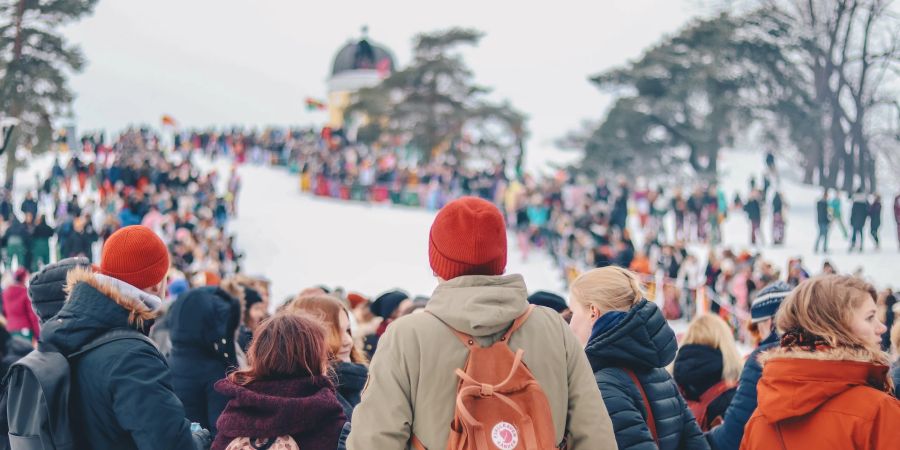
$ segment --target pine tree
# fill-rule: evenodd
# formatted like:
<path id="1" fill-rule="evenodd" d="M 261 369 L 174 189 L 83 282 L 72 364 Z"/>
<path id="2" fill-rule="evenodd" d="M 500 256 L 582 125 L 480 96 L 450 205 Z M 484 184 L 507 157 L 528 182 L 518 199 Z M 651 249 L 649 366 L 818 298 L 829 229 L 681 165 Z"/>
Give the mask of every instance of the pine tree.
<path id="1" fill-rule="evenodd" d="M 449 154 L 459 160 L 472 153 L 506 160 L 510 149 L 516 152 L 512 163 L 519 167 L 524 153 L 525 116 L 506 103 L 495 103 L 484 98 L 491 90 L 472 81 L 474 74 L 454 49 L 462 45 L 476 45 L 484 34 L 475 30 L 454 28 L 449 30 L 417 35 L 415 39 L 413 61 L 404 69 L 396 72 L 374 87 L 361 90 L 355 94 L 345 114 L 348 122 L 359 122 L 360 117 L 365 117 L 365 123 L 358 132 L 358 141 L 373 142 L 389 136 L 398 137 L 427 160 L 438 154 Z"/>
<path id="2" fill-rule="evenodd" d="M 82 52 L 76 47 L 68 44 L 59 29 L 64 25 L 91 13 L 98 0 L 0 0 L 0 114 L 18 120 L 18 125 L 7 148 L 6 187 L 12 187 L 17 163 L 15 157 L 17 148 L 38 149 L 47 148 L 51 139 L 53 118 L 67 113 L 74 96 L 68 85 L 68 74 L 82 70 L 85 62 Z"/>

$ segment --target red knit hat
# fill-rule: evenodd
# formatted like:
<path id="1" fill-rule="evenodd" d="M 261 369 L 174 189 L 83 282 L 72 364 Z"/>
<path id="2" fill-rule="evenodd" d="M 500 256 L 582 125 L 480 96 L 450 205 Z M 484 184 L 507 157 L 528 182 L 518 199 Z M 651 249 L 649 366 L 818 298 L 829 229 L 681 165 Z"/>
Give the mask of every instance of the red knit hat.
<path id="1" fill-rule="evenodd" d="M 507 244 L 505 224 L 500 212 L 493 204 L 475 197 L 463 197 L 444 206 L 436 217 L 430 230 L 429 243 L 429 260 L 434 273 L 443 279 L 448 280 L 465 275 L 501 275 L 505 269 L 507 258 Z"/>
<path id="2" fill-rule="evenodd" d="M 121 228 L 111 235 L 104 244 L 101 258 L 100 273 L 125 282 L 143 290 L 156 285 L 165 277 L 169 268 L 169 253 L 164 243 L 151 229 L 138 225 Z"/>

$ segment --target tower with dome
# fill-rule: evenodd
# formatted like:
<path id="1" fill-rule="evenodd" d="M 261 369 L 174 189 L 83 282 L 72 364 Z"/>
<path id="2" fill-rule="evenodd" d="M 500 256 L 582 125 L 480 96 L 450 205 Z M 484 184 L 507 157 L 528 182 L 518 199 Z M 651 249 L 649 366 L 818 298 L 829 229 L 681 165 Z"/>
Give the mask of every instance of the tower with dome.
<path id="1" fill-rule="evenodd" d="M 333 62 L 330 76 L 328 80 L 328 126 L 334 129 L 342 128 L 344 123 L 344 112 L 350 101 L 351 94 L 363 88 L 374 86 L 393 72 L 395 65 L 393 54 L 389 49 L 370 40 L 368 36 L 368 28 L 363 26 L 361 39 L 352 39 L 343 46 L 336 55 Z"/>

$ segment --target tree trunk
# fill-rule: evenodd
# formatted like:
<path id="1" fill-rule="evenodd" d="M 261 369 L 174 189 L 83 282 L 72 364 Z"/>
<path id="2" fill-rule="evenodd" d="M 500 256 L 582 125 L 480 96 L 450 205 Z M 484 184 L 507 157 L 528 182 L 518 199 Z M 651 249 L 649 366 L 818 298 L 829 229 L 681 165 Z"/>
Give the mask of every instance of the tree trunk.
<path id="1" fill-rule="evenodd" d="M 21 131 L 21 127 L 17 127 L 11 135 L 10 141 L 7 145 L 7 158 L 5 174 L 6 175 L 4 185 L 11 190 L 14 185 L 14 178 L 16 167 L 16 155 Z M 13 57 L 8 67 L 12 66 L 15 71 L 17 67 L 15 63 L 21 58 L 23 45 L 22 38 L 22 27 L 25 10 L 25 0 L 19 0 L 17 7 L 15 21 L 15 38 L 13 50 Z M 12 119 L 21 119 L 22 111 L 22 107 L 21 100 L 14 99 L 10 113 Z M 8 73 L 7 76 L 15 76 Z"/>

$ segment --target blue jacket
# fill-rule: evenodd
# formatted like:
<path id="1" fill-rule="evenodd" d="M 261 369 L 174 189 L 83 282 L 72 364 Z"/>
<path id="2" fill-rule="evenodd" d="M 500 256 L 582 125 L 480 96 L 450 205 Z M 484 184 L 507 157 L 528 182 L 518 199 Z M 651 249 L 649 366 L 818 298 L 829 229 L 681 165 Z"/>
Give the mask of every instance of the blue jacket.
<path id="1" fill-rule="evenodd" d="M 758 361 L 758 357 L 760 353 L 779 345 L 779 336 L 773 332 L 767 339 L 760 343 L 760 346 L 751 353 L 746 362 L 742 371 L 737 389 L 731 403 L 725 413 L 724 422 L 719 426 L 709 431 L 707 437 L 713 449 L 718 450 L 738 450 L 741 442 L 746 424 L 757 407 L 757 384 L 762 374 L 762 367 Z"/>
<path id="2" fill-rule="evenodd" d="M 710 448 L 673 379 L 664 368 L 674 360 L 677 347 L 675 335 L 654 303 L 643 300 L 630 310 L 619 323 L 609 330 L 590 339 L 585 349 L 597 382 L 613 423 L 617 443 L 620 450 L 658 450 L 647 424 L 643 398 L 638 388 L 622 368 L 628 368 L 634 371 L 644 390 L 653 413 L 660 442 L 659 450 L 700 450 Z"/>

